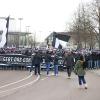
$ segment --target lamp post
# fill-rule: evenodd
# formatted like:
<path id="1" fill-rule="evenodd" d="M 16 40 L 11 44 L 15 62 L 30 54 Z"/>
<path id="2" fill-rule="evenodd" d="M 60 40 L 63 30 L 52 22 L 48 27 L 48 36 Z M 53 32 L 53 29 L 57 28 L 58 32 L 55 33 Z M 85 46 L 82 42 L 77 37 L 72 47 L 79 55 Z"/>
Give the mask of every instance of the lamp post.
<path id="1" fill-rule="evenodd" d="M 30 32 L 29 31 L 30 26 L 26 26 L 26 32 Z"/>
<path id="2" fill-rule="evenodd" d="M 18 49 L 20 45 L 20 39 L 21 27 L 22 22 L 23 18 L 18 18 L 18 19 L 20 22 L 20 33 L 18 35 Z"/>
<path id="3" fill-rule="evenodd" d="M 18 19 L 20 22 L 20 33 L 21 31 L 21 24 L 23 23 L 21 23 L 23 19 L 24 18 L 18 18 Z"/>
<path id="4" fill-rule="evenodd" d="M 26 30 L 25 39 L 25 44 L 27 47 L 28 41 L 27 34 L 28 36 L 30 26 L 26 26 Z"/>

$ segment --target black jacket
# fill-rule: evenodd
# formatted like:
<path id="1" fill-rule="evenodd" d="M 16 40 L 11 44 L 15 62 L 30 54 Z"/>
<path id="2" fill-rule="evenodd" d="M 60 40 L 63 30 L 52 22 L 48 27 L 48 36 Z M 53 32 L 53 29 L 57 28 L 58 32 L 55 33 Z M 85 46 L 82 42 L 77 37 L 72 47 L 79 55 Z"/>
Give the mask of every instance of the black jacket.
<path id="1" fill-rule="evenodd" d="M 54 58 L 54 65 L 58 65 L 58 61 L 59 59 L 57 55 L 55 55 Z"/>
<path id="2" fill-rule="evenodd" d="M 36 53 L 32 58 L 32 64 L 33 66 L 37 64 L 40 65 L 41 61 L 42 63 L 42 58 L 40 54 Z"/>
<path id="3" fill-rule="evenodd" d="M 50 54 L 46 54 L 45 57 L 45 62 L 48 63 L 52 61 L 51 55 Z"/>
<path id="4" fill-rule="evenodd" d="M 74 59 L 72 55 L 67 55 L 69 56 L 66 56 L 64 60 L 64 65 L 65 63 L 66 67 L 73 67 L 74 65 Z"/>

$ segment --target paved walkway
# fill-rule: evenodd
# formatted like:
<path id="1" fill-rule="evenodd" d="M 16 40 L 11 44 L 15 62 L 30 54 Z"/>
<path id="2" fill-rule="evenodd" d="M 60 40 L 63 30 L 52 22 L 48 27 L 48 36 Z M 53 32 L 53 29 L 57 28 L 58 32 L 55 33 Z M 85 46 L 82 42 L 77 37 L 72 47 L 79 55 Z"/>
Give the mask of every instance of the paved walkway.
<path id="1" fill-rule="evenodd" d="M 100 69 L 95 69 L 93 70 L 90 71 L 100 76 Z"/>
<path id="2" fill-rule="evenodd" d="M 7 80 L 6 81 L 6 84 L 9 84 L 11 85 L 1 86 L 4 84 L 0 84 L 0 100 L 100 100 L 100 77 L 98 75 L 100 71 L 100 70 L 90 70 L 86 72 L 86 76 L 85 76 L 87 81 L 88 87 L 88 88 L 86 91 L 84 88 L 80 89 L 78 87 L 78 81 L 77 77 L 73 72 L 71 79 L 68 79 L 67 76 L 66 72 L 59 72 L 59 75 L 57 76 L 52 75 L 52 72 L 50 72 L 50 76 L 47 76 L 45 72 L 44 71 L 40 73 L 42 74 L 37 82 L 35 82 L 33 81 L 37 79 L 37 76 L 31 75 L 33 76 L 29 77 L 29 72 L 27 72 L 27 73 L 23 71 L 17 72 L 16 71 L 14 72 L 11 71 L 7 72 L 5 71 L 0 73 L 1 75 L 2 73 L 2 77 L 0 77 L 0 79 L 3 82 L 5 82 L 5 81 L 2 80 Z M 24 80 L 23 81 L 23 76 L 27 77 L 29 78 L 24 78 Z M 12 78 L 9 79 L 9 75 L 11 77 L 12 74 Z M 19 79 L 16 77 L 20 77 Z M 15 82 L 15 78 L 16 80 L 17 82 Z M 19 80 L 21 80 L 21 81 L 17 81 Z M 10 83 L 12 84 L 9 83 L 12 82 L 14 83 Z M 8 81 L 10 80 L 10 82 Z M 22 80 L 21 79 L 22 77 Z"/>

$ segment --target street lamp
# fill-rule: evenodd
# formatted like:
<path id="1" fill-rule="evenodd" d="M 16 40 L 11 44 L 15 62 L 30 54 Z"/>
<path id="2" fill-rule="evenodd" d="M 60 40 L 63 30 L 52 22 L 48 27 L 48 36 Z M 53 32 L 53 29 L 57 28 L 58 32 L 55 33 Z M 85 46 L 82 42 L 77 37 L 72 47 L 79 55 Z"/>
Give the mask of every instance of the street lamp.
<path id="1" fill-rule="evenodd" d="M 26 26 L 26 32 L 30 32 L 29 31 L 30 26 Z"/>
<path id="2" fill-rule="evenodd" d="M 27 34 L 28 36 L 30 26 L 26 26 L 26 30 L 25 39 L 25 44 L 27 47 L 28 41 Z"/>
<path id="3" fill-rule="evenodd" d="M 20 33 L 21 31 L 21 20 L 22 22 L 23 18 L 18 18 L 18 19 L 20 22 Z"/>
<path id="4" fill-rule="evenodd" d="M 24 19 L 22 18 L 18 18 L 18 19 L 20 22 L 20 34 L 21 32 L 21 23 L 22 25 L 21 21 Z M 18 47 L 19 49 L 20 41 L 20 35 L 18 33 Z"/>

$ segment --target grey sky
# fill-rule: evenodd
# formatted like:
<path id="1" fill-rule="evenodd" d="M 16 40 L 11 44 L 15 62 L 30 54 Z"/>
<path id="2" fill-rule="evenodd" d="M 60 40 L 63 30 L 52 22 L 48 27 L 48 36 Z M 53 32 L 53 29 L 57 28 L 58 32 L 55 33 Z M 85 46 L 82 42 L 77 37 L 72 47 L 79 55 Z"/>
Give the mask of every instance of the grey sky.
<path id="1" fill-rule="evenodd" d="M 13 17 L 17 20 L 11 21 L 11 26 L 10 24 L 11 29 L 15 30 L 19 30 L 20 26 L 19 27 L 20 23 L 18 19 L 19 18 L 23 18 L 21 27 L 22 31 L 26 31 L 26 26 L 30 26 L 29 31 L 33 33 L 36 32 L 37 37 L 38 41 L 43 41 L 44 38 L 50 34 L 50 32 L 55 31 L 64 31 L 66 23 L 69 23 L 73 15 L 73 14 L 77 8 L 79 4 L 82 0 L 5 0 L 0 0 L 0 16 L 6 16 L 6 18 L 9 14 L 12 18 Z M 0 30 L 2 28 L 3 24 L 1 24 L 0 26 Z M 4 21 L 2 22 L 0 19 L 0 23 L 6 23 Z M 91 1 L 89 0 L 83 0 L 84 1 Z"/>

